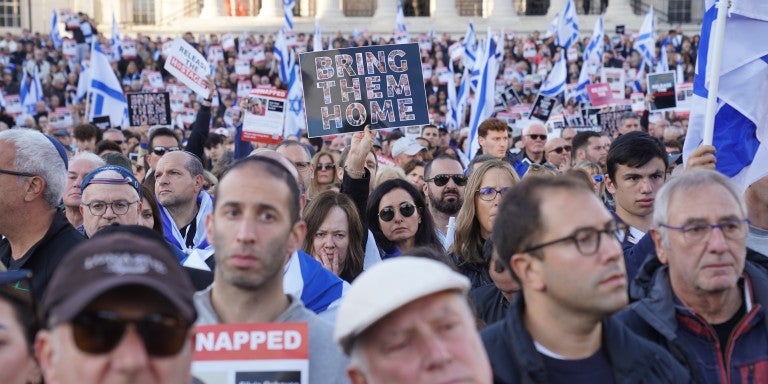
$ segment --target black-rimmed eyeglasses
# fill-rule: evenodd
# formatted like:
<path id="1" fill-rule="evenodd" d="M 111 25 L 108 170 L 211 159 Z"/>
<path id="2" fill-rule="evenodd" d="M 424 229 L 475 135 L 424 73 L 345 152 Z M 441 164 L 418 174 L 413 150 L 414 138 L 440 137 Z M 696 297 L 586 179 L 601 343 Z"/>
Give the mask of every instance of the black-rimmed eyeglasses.
<path id="1" fill-rule="evenodd" d="M 96 216 L 100 216 L 106 213 L 107 207 L 110 207 L 113 213 L 117 215 L 122 215 L 127 213 L 129 208 L 133 204 L 138 203 L 138 201 L 130 202 L 126 200 L 117 200 L 110 202 L 96 200 L 89 203 L 83 203 L 82 205 L 87 207 L 92 215 Z"/>
<path id="2" fill-rule="evenodd" d="M 673 226 L 665 224 L 659 224 L 659 226 L 665 228 L 682 232 L 686 242 L 695 243 L 707 240 L 715 228 L 719 228 L 726 239 L 735 240 L 741 240 L 747 235 L 747 224 L 751 222 L 747 219 L 728 219 L 715 224 L 706 223 L 706 222 L 693 223 L 681 226 Z"/>
<path id="3" fill-rule="evenodd" d="M 566 241 L 570 241 L 574 243 L 579 253 L 585 256 L 595 254 L 600 248 L 602 236 L 604 234 L 614 237 L 621 244 L 626 237 L 628 232 L 628 225 L 620 222 L 611 221 L 603 229 L 591 228 L 582 228 L 578 229 L 568 236 L 549 241 L 533 246 L 527 248 L 522 252 L 532 252 L 542 248 Z"/>
<path id="4" fill-rule="evenodd" d="M 0 174 L 4 174 L 16 176 L 25 177 L 33 177 L 37 176 L 37 175 L 30 173 L 13 171 L 9 170 L 0 169 Z"/>

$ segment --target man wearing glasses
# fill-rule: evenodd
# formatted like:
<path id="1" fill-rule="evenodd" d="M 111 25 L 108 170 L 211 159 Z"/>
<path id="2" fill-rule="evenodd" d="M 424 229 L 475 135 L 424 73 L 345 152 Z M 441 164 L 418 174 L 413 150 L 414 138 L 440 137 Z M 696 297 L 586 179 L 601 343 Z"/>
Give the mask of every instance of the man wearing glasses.
<path id="1" fill-rule="evenodd" d="M 568 170 L 571 166 L 571 146 L 562 138 L 556 137 L 547 141 L 544 147 L 546 161 L 561 172 Z"/>
<path id="2" fill-rule="evenodd" d="M 426 164 L 424 170 L 425 183 L 423 189 L 429 209 L 435 223 L 435 232 L 446 250 L 453 242 L 453 236 L 447 237 L 449 233 L 448 226 L 451 217 L 455 217 L 459 211 L 464 201 L 464 191 L 468 178 L 464 175 L 461 163 L 451 156 L 441 155 Z"/>
<path id="3" fill-rule="evenodd" d="M 663 349 L 633 334 L 611 316 L 628 304 L 627 281 L 620 243 L 623 224 L 617 223 L 592 190 L 581 181 L 569 176 L 525 178 L 504 197 L 491 235 L 500 260 L 522 289 L 513 299 L 505 319 L 484 329 L 481 334 L 491 360 L 495 382 L 604 383 L 618 382 L 685 383 L 689 381 L 687 372 Z"/>
<path id="4" fill-rule="evenodd" d="M 36 353 L 46 381 L 53 383 L 192 383 L 191 368 L 194 335 L 192 328 L 197 316 L 193 301 L 194 288 L 171 251 L 158 240 L 125 233 L 112 233 L 90 239 L 71 251 L 54 275 L 41 303 L 42 330 L 37 334 Z"/>
<path id="5" fill-rule="evenodd" d="M 82 201 L 80 205 L 80 211 L 83 217 L 83 230 L 85 235 L 90 238 L 94 236 L 96 232 L 108 226 L 116 224 L 125 225 L 134 225 L 138 223 L 142 207 L 140 196 L 140 184 L 130 171 L 118 166 L 104 166 L 91 171 L 83 180 L 81 189 L 82 193 Z"/>
<path id="6" fill-rule="evenodd" d="M 159 127 L 152 130 L 149 135 L 148 142 L 148 152 L 145 159 L 145 163 L 149 166 L 143 184 L 150 188 L 154 193 L 155 183 L 155 175 L 154 171 L 158 162 L 162 156 L 169 152 L 178 151 L 182 149 L 181 144 L 179 140 L 171 129 L 164 127 Z"/>
<path id="7" fill-rule="evenodd" d="M 546 161 L 544 149 L 548 134 L 546 127 L 538 121 L 534 121 L 523 129 L 522 136 L 523 149 L 516 155 L 511 158 L 510 161 L 518 176 L 522 178 L 528 170 L 529 164 L 536 164 L 543 165 Z"/>
<path id="8" fill-rule="evenodd" d="M 768 305 L 768 275 L 758 259 L 747 259 L 746 240 L 748 229 L 747 211 L 741 194 L 726 177 L 713 170 L 696 169 L 669 180 L 657 196 L 651 231 L 659 261 L 645 264 L 639 278 L 651 283 L 643 292 L 633 285 L 632 295 L 646 295 L 620 314 L 620 318 L 636 333 L 674 352 L 675 357 L 691 370 L 694 381 L 704 383 L 735 383 L 764 382 L 768 374 L 768 325 L 764 308 Z"/>
<path id="9" fill-rule="evenodd" d="M 58 209 L 64 191 L 67 173 L 65 161 L 50 140 L 38 132 L 26 129 L 13 129 L 0 132 L 0 234 L 6 238 L 0 241 L 0 261 L 10 270 L 27 269 L 33 272 L 32 284 L 34 298 L 39 301 L 51 276 L 66 252 L 83 240 L 83 236 L 69 223 L 63 210 Z"/>

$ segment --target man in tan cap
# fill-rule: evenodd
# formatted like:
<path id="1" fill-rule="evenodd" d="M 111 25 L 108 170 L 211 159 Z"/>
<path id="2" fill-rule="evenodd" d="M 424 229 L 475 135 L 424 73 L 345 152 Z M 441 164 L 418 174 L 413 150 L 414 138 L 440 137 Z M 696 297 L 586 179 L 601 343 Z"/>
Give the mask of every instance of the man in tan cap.
<path id="1" fill-rule="evenodd" d="M 341 304 L 333 337 L 351 358 L 347 373 L 353 383 L 441 383 L 446 382 L 491 383 L 490 364 L 476 329 L 474 317 L 466 299 L 470 283 L 466 277 L 453 271 L 446 265 L 430 259 L 403 256 L 379 264 L 357 277 Z"/>

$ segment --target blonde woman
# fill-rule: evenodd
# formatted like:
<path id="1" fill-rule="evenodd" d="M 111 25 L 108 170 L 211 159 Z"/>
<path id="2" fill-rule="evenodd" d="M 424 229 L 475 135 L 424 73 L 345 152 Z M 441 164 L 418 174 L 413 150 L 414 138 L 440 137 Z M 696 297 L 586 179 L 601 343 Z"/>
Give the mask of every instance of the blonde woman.
<path id="1" fill-rule="evenodd" d="M 338 190 L 339 185 L 339 181 L 336 170 L 337 165 L 336 164 L 331 153 L 327 151 L 319 151 L 311 160 L 311 164 L 313 175 L 307 193 L 308 199 L 312 199 L 322 192 L 329 190 Z"/>

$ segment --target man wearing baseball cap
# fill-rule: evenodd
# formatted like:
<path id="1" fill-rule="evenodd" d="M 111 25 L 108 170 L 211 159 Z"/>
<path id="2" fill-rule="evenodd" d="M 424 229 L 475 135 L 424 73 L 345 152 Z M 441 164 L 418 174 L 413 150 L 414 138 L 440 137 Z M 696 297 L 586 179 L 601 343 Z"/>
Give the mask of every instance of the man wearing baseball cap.
<path id="1" fill-rule="evenodd" d="M 397 166 L 402 167 L 410 161 L 414 159 L 423 160 L 421 153 L 427 150 L 414 139 L 406 137 L 402 137 L 395 142 L 392 147 L 391 154 L 394 162 Z"/>
<path id="2" fill-rule="evenodd" d="M 36 354 L 41 366 L 45 380 L 52 383 L 112 383 L 121 382 L 144 383 L 190 383 L 192 379 L 190 371 L 192 356 L 192 325 L 197 317 L 192 297 L 194 292 L 192 285 L 171 251 L 158 240 L 125 233 L 111 233 L 91 239 L 70 250 L 54 274 L 43 297 L 40 309 L 41 325 L 44 329 L 39 332 L 36 341 Z"/>
<path id="3" fill-rule="evenodd" d="M 140 196 L 140 184 L 130 171 L 122 167 L 110 165 L 96 168 L 84 177 L 81 186 L 82 200 L 80 206 L 80 212 L 83 218 L 83 226 L 82 231 L 88 238 L 93 237 L 98 230 L 115 223 L 125 225 L 138 223 L 142 207 Z"/>
<path id="4" fill-rule="evenodd" d="M 465 296 L 471 284 L 466 277 L 453 271 L 445 264 L 425 258 L 402 256 L 378 264 L 357 277 L 341 304 L 334 332 L 334 339 L 351 358 L 347 373 L 353 383 L 431 383 L 444 382 L 491 383 L 492 379 L 490 364 L 476 329 L 474 317 Z"/>

